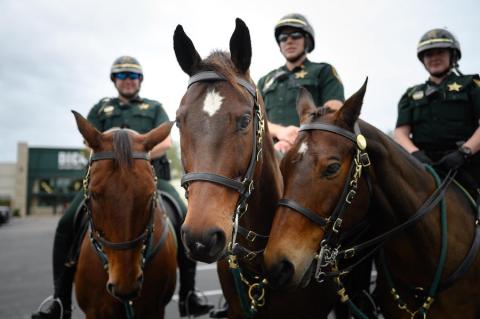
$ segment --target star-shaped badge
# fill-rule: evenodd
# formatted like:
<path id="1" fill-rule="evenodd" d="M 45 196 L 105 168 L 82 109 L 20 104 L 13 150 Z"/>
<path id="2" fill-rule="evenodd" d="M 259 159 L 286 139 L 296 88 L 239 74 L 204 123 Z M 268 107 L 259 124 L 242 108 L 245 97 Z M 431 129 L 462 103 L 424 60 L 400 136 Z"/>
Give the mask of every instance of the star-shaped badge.
<path id="1" fill-rule="evenodd" d="M 295 73 L 295 77 L 298 79 L 303 78 L 309 73 L 307 72 L 302 69 L 302 70 Z"/>
<path id="2" fill-rule="evenodd" d="M 462 89 L 462 85 L 459 84 L 455 82 L 451 84 L 446 85 L 448 86 L 449 93 L 450 92 L 454 91 L 459 92 L 460 90 L 461 87 Z"/>

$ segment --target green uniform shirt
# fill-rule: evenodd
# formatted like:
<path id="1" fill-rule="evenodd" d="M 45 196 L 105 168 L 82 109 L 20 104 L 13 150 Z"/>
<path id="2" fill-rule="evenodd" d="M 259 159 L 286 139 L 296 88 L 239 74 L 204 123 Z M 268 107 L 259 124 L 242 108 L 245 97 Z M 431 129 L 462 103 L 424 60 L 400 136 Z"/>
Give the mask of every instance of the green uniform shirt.
<path id="1" fill-rule="evenodd" d="M 122 104 L 118 98 L 104 98 L 97 103 L 90 111 L 87 118 L 99 131 L 103 132 L 115 127 L 132 129 L 142 134 L 146 133 L 166 121 L 168 121 L 168 116 L 160 103 L 156 101 L 143 98 L 137 98 L 127 104 Z"/>
<path id="2" fill-rule="evenodd" d="M 479 126 L 480 112 L 480 81 L 478 75 L 467 75 L 461 76 L 451 73 L 439 86 L 429 81 L 408 89 L 401 99 L 398 105 L 398 116 L 396 126 L 411 125 L 412 140 L 420 149 L 429 150 L 448 150 L 457 148 L 456 142 L 468 140 Z"/>
<path id="3" fill-rule="evenodd" d="M 317 106 L 323 105 L 326 101 L 334 99 L 344 102 L 344 88 L 334 67 L 326 63 L 314 63 L 306 59 L 302 65 L 290 71 L 284 66 L 272 71 L 260 79 L 257 86 L 259 89 L 265 103 L 268 120 L 273 123 L 285 126 L 292 125 L 299 126 L 299 118 L 296 109 L 296 105 L 299 89 L 303 85 L 312 95 L 314 101 Z"/>

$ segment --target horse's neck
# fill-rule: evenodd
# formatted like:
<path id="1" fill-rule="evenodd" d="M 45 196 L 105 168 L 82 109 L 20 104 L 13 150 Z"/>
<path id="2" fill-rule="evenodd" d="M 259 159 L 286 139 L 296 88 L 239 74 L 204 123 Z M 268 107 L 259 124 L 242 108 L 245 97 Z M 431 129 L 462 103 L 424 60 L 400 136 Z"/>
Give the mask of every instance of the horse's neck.
<path id="1" fill-rule="evenodd" d="M 249 201 L 249 207 L 247 212 L 242 219 L 242 225 L 256 232 L 268 235 L 270 230 L 276 205 L 282 194 L 282 182 L 281 175 L 271 138 L 268 132 L 268 128 L 266 128 L 262 153 L 262 159 L 257 164 L 256 172 L 254 180 L 254 190 Z"/>
<path id="2" fill-rule="evenodd" d="M 431 175 L 424 170 L 420 165 L 408 158 L 405 152 L 396 144 L 386 136 L 378 132 L 374 145 L 372 160 L 375 179 L 370 213 L 373 226 L 378 234 L 384 233 L 390 229 L 405 222 L 414 215 L 425 201 L 435 190 L 435 183 Z M 406 267 L 410 265 L 417 267 L 423 267 L 430 271 L 436 264 L 440 245 L 439 226 L 439 208 L 435 208 L 414 224 L 392 237 L 386 245 L 386 251 L 393 263 Z"/>

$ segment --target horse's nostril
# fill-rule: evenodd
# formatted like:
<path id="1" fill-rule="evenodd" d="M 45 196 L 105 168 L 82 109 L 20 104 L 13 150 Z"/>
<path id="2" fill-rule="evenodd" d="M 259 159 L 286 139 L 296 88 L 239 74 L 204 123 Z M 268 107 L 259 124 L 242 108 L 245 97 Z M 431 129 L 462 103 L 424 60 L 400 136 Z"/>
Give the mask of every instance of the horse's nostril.
<path id="1" fill-rule="evenodd" d="M 271 269 L 270 276 L 270 282 L 273 289 L 277 289 L 286 287 L 291 281 L 293 277 L 294 273 L 294 267 L 292 263 L 287 259 L 283 259 L 278 263 Z"/>
<path id="2" fill-rule="evenodd" d="M 140 288 L 141 287 L 142 287 L 144 279 L 143 272 L 142 275 L 141 273 L 137 279 L 137 282 Z"/>
<path id="3" fill-rule="evenodd" d="M 222 230 L 216 229 L 215 230 L 211 230 L 208 235 L 209 241 L 207 246 L 209 249 L 209 256 L 212 257 L 216 256 L 220 252 L 222 251 L 224 247 L 226 242 L 226 238 L 225 234 Z"/>
<path id="4" fill-rule="evenodd" d="M 115 285 L 113 283 L 109 282 L 106 284 L 106 288 L 107 292 L 109 292 L 110 295 L 115 296 Z"/>

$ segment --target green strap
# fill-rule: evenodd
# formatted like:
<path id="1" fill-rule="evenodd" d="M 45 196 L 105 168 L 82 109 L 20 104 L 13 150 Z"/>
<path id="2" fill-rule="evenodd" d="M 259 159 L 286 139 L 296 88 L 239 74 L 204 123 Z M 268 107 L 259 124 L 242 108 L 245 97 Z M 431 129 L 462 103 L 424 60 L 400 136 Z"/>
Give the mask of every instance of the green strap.
<path id="1" fill-rule="evenodd" d="M 126 316 L 127 319 L 134 319 L 135 317 L 133 305 L 133 302 L 131 301 L 127 301 L 129 302 L 123 302 Z"/>
<path id="2" fill-rule="evenodd" d="M 237 294 L 240 300 L 241 307 L 243 311 L 247 318 L 252 318 L 255 314 L 255 310 L 250 307 L 247 297 L 241 278 L 241 272 L 238 264 L 236 261 L 236 256 L 231 255 L 227 258 L 229 258 L 229 269 L 232 274 L 234 281 Z"/>

